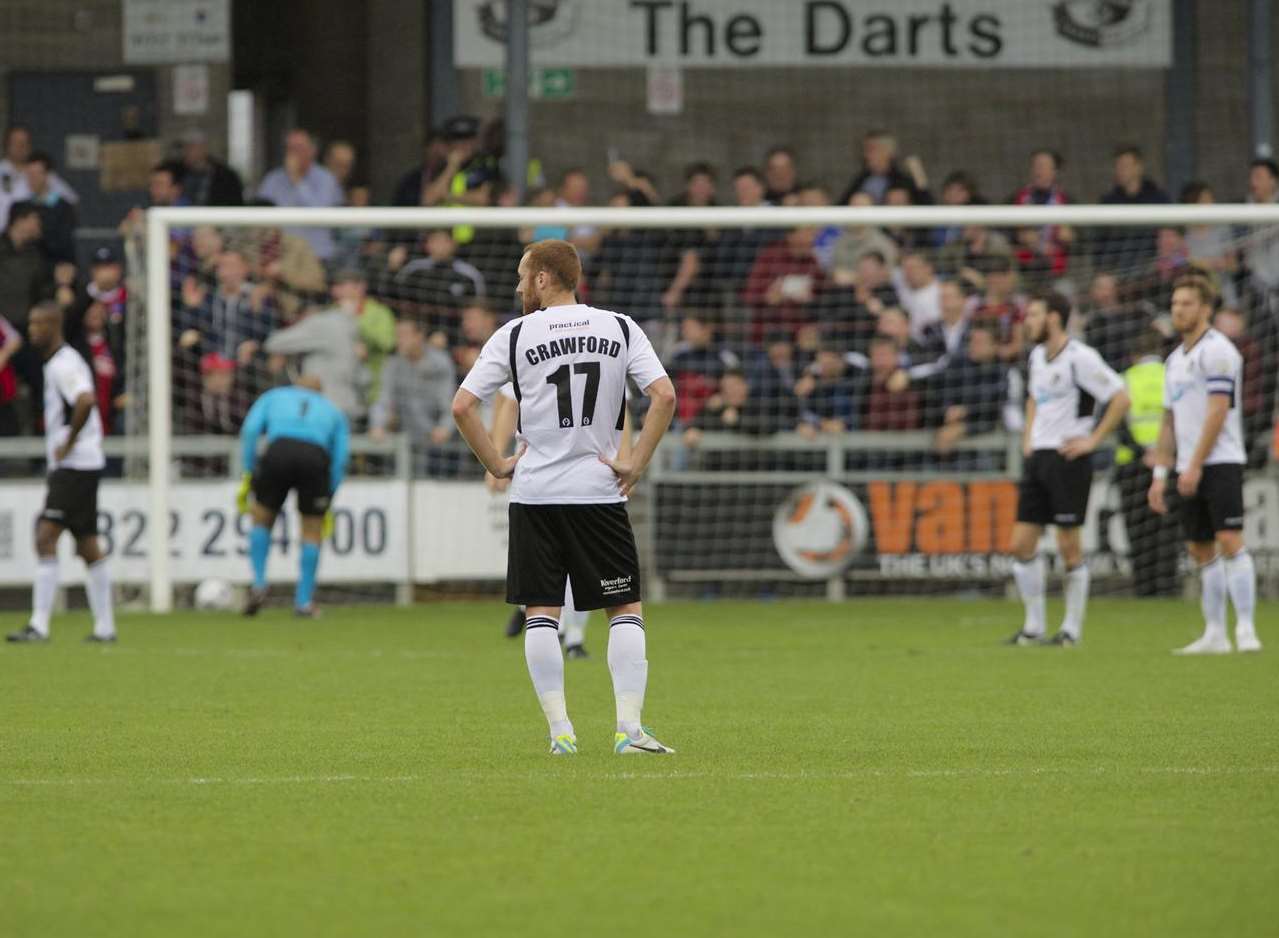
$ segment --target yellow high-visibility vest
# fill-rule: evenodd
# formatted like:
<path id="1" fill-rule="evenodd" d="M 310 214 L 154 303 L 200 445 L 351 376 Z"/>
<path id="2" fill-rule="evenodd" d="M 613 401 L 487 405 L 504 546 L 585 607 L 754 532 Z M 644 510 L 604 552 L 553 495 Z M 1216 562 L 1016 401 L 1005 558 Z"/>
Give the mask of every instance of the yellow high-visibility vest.
<path id="1" fill-rule="evenodd" d="M 1158 360 L 1146 360 L 1131 366 L 1123 375 L 1131 401 L 1131 407 L 1126 417 L 1127 425 L 1134 441 L 1144 447 L 1153 446 L 1158 440 L 1163 418 L 1164 363 Z M 1136 453 L 1128 447 L 1120 446 L 1116 453 L 1116 463 L 1123 466 L 1136 458 Z"/>

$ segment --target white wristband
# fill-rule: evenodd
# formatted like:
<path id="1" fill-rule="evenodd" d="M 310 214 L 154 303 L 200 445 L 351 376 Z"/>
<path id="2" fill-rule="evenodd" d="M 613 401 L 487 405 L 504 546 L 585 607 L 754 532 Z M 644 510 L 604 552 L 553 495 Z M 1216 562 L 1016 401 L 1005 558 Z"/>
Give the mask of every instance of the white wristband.
<path id="1" fill-rule="evenodd" d="M 1169 467 L 1162 465 L 1153 466 L 1153 476 L 1156 481 L 1165 481 L 1169 474 Z"/>

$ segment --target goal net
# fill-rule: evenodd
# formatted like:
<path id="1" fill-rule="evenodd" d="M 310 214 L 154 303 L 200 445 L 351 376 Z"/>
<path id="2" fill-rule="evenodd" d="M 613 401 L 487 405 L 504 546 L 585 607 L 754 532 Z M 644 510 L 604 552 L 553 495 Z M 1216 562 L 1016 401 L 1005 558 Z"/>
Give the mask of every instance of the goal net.
<path id="1" fill-rule="evenodd" d="M 1243 353 L 1242 414 L 1247 446 L 1246 535 L 1267 586 L 1276 549 L 1279 481 L 1271 472 L 1275 378 L 1279 215 L 1272 206 L 1198 205 L 938 208 L 824 207 L 816 190 L 808 205 L 752 209 L 632 208 L 621 192 L 610 207 L 593 209 L 372 210 L 182 209 L 152 212 L 148 266 L 139 250 L 131 343 L 130 471 L 147 484 L 149 510 L 168 512 L 177 545 L 154 588 L 189 585 L 214 568 L 237 583 L 246 580 L 245 521 L 236 521 L 229 498 L 241 463 L 235 434 L 254 396 L 303 372 L 317 375 L 355 429 L 351 475 L 337 497 L 338 525 L 320 569 L 336 600 L 497 588 L 505 572 L 505 495 L 492 492 L 452 426 L 447 403 L 487 338 L 519 309 L 515 269 L 527 243 L 552 236 L 573 240 L 585 262 L 580 300 L 631 315 L 651 337 L 680 393 L 677 417 L 632 507 L 651 596 L 850 596 L 872 593 L 1003 593 L 1009 577 L 1008 543 L 1016 512 L 1029 343 L 1023 322 L 1031 298 L 1055 291 L 1068 301 L 1070 334 L 1092 346 L 1127 383 L 1136 405 L 1125 426 L 1090 457 L 1094 480 L 1082 535 L 1096 594 L 1180 595 L 1187 576 L 1178 522 L 1145 506 L 1150 471 L 1143 457 L 1160 417 L 1162 359 L 1177 341 L 1168 315 L 1172 283 L 1193 269 L 1212 281 L 1219 297 L 1214 323 Z M 632 388 L 632 425 L 644 425 L 644 398 Z M 321 262 L 314 247 L 320 236 L 340 252 Z M 296 517 L 278 536 L 296 541 Z"/>

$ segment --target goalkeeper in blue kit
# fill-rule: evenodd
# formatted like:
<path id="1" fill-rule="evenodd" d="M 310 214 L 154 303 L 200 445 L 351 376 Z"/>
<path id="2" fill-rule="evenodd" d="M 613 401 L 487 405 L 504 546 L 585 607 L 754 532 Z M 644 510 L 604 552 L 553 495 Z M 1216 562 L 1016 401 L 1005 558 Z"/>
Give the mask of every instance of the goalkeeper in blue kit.
<path id="1" fill-rule="evenodd" d="M 251 408 L 240 431 L 244 474 L 236 500 L 239 513 L 252 512 L 253 524 L 248 545 L 254 580 L 243 611 L 248 617 L 256 614 L 265 601 L 268 587 L 266 572 L 272 528 L 290 490 L 296 491 L 302 530 L 300 573 L 295 592 L 295 614 L 304 618 L 318 615 L 313 601 L 321 543 L 331 529 L 333 497 L 344 476 L 349 450 L 349 428 L 346 416 L 320 392 L 320 378 L 309 374 L 298 379 L 294 385 L 272 389 L 260 396 Z M 265 434 L 268 444 L 260 459 L 257 454 L 259 438 Z"/>

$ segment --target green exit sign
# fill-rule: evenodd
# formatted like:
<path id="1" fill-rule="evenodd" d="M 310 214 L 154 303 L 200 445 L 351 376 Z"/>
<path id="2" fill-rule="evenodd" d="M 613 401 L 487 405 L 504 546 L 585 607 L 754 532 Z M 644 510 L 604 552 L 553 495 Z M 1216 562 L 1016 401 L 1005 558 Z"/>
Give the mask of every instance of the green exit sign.
<path id="1" fill-rule="evenodd" d="M 563 100 L 572 97 L 575 89 L 575 73 L 573 69 L 563 68 L 537 68 L 530 71 L 529 97 L 536 100 Z M 485 68 L 483 72 L 483 95 L 489 98 L 501 98 L 505 96 L 506 88 L 506 75 L 503 69 Z"/>

